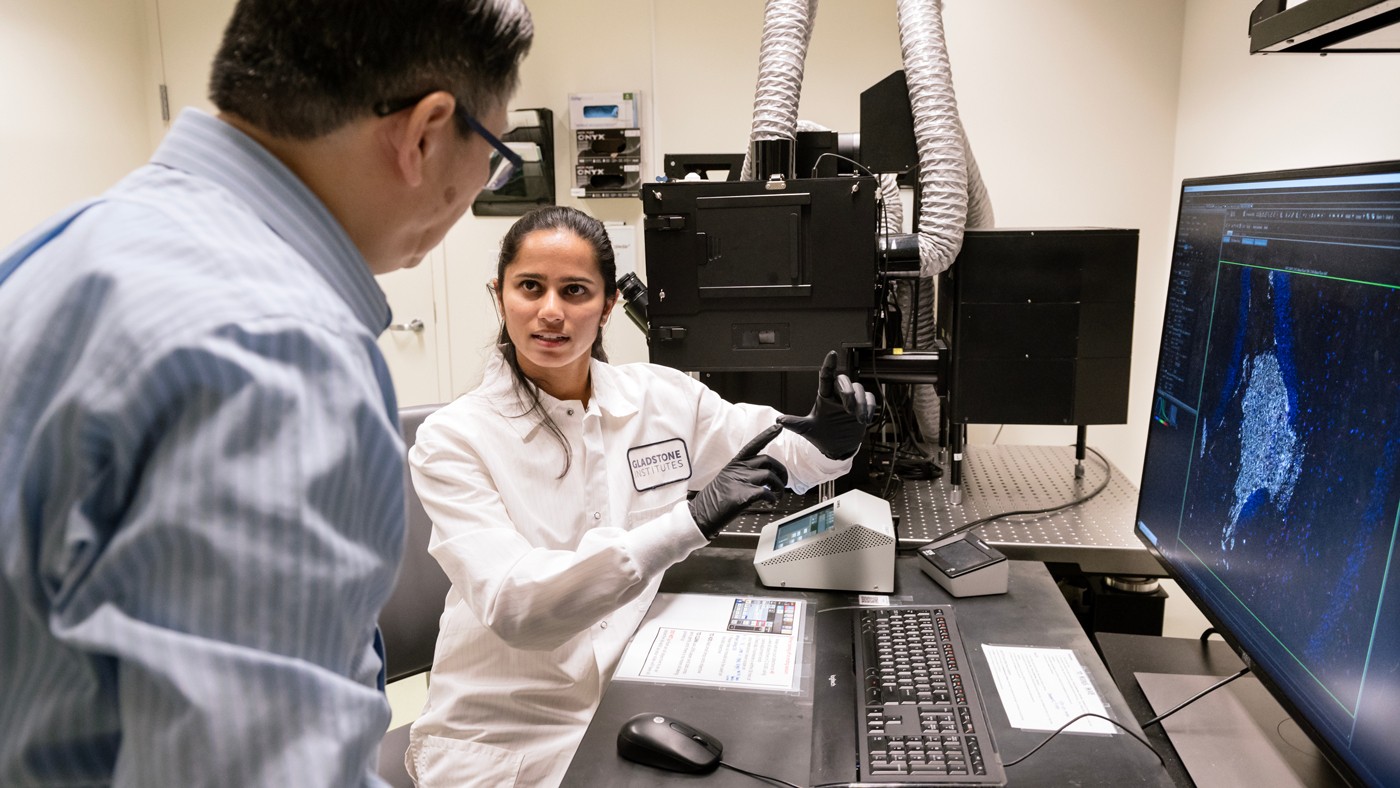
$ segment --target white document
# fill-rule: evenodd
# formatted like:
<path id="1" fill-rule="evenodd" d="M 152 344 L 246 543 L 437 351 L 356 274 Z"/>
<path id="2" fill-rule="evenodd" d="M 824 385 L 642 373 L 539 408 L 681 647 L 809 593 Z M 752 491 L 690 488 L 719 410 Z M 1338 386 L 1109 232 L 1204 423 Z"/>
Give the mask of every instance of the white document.
<path id="1" fill-rule="evenodd" d="M 1107 711 L 1087 672 L 1073 651 L 1068 649 L 982 645 L 983 650 L 989 662 L 996 687 L 1011 725 L 1022 729 L 1054 731 L 1079 714 L 1090 712 L 1107 716 Z M 1085 733 L 1115 733 L 1119 730 L 1106 720 L 1090 717 L 1074 723 L 1067 731 Z"/>
<path id="2" fill-rule="evenodd" d="M 613 680 L 631 680 L 775 690 L 800 690 L 798 667 L 801 656 L 805 601 L 800 599 L 694 594 L 660 594 L 622 656 Z"/>

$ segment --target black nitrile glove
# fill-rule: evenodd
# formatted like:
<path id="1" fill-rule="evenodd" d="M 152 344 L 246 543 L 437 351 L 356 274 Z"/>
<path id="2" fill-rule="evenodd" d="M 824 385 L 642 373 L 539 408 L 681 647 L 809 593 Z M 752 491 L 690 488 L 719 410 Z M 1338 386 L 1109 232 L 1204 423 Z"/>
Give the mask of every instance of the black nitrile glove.
<path id="1" fill-rule="evenodd" d="M 779 418 L 779 424 L 806 438 L 827 457 L 833 459 L 845 459 L 853 456 L 859 448 L 868 425 L 874 420 L 877 410 L 874 395 L 867 391 L 858 383 L 854 383 L 844 374 L 836 375 L 837 355 L 835 351 L 829 351 L 819 373 L 818 395 L 810 413 L 804 417 L 785 415 Z"/>
<path id="2" fill-rule="evenodd" d="M 718 532 L 755 500 L 776 501 L 776 491 L 786 487 L 788 475 L 785 467 L 777 459 L 759 452 L 783 429 L 777 424 L 765 430 L 743 447 L 712 481 L 697 493 L 689 502 L 692 517 L 703 534 L 712 540 Z"/>

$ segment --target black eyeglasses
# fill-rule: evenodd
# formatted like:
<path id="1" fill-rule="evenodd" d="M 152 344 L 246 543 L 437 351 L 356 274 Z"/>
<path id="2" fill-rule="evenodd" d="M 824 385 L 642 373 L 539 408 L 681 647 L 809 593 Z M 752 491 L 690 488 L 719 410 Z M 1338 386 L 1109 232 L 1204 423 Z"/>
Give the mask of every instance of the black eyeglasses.
<path id="1" fill-rule="evenodd" d="M 476 133 L 480 135 L 494 148 L 490 164 L 490 174 L 483 188 L 490 191 L 496 190 L 508 183 L 512 176 L 523 168 L 523 159 L 483 126 L 465 110 L 460 101 L 455 104 L 454 114 Z M 372 109 L 378 117 L 384 117 L 414 106 L 429 94 L 424 94 L 414 98 L 377 102 Z"/>

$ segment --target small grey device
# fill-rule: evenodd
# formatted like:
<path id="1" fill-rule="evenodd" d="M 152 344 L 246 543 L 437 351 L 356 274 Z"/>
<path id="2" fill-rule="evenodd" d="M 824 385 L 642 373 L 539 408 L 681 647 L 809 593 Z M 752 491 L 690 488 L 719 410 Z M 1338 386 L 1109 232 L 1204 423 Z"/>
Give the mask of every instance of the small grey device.
<path id="1" fill-rule="evenodd" d="M 888 594 L 893 592 L 896 545 L 891 508 L 888 501 L 859 490 L 851 491 L 763 526 L 753 562 L 762 584 L 767 587 L 841 590 Z"/>
<path id="2" fill-rule="evenodd" d="M 1009 565 L 1005 556 L 971 533 L 927 544 L 918 549 L 921 569 L 954 597 L 964 597 L 1007 593 L 1009 584 Z"/>

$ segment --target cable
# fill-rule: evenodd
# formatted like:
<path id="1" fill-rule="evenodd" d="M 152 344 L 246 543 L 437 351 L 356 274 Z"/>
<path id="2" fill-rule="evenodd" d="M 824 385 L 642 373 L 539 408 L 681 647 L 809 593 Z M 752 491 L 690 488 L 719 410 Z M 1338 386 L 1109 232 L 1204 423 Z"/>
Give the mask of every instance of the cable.
<path id="1" fill-rule="evenodd" d="M 727 768 L 755 779 L 766 781 L 778 785 L 787 786 L 790 788 L 801 788 L 803 787 L 790 782 L 778 778 L 760 774 L 733 765 L 721 760 L 719 765 Z"/>
<path id="2" fill-rule="evenodd" d="M 1161 721 L 1204 696 L 1250 672 L 1250 668 L 1246 666 L 1231 675 L 1182 702 L 1165 712 L 1141 724 L 1142 728 L 1161 723 Z"/>
<path id="3" fill-rule="evenodd" d="M 874 173 L 861 163 L 855 160 L 840 154 L 830 152 L 826 152 L 819 155 L 815 161 L 812 168 L 810 177 L 818 177 L 817 172 L 821 160 L 827 157 L 831 157 L 843 160 L 857 167 L 867 175 L 871 177 L 877 177 Z"/>
<path id="4" fill-rule="evenodd" d="M 1086 717 L 1095 717 L 1111 723 L 1127 733 L 1150 750 L 1165 767 L 1165 762 L 1161 755 L 1151 745 L 1148 741 L 1112 718 L 1092 712 L 1087 712 L 1076 716 L 1058 728 L 1028 752 L 1018 758 L 1003 763 L 1003 768 L 1010 768 L 1024 761 L 1047 744 L 1054 738 L 1076 722 Z"/>
<path id="5" fill-rule="evenodd" d="M 1053 513 L 1085 503 L 1103 492 L 1108 485 L 1112 475 L 1112 468 L 1106 458 L 1097 450 L 1092 447 L 1085 447 L 1091 452 L 1103 463 L 1105 470 L 1105 477 L 1098 487 L 1088 494 L 1082 497 L 1061 505 L 1041 509 L 1009 511 L 995 514 L 967 523 L 937 537 L 934 541 L 939 541 L 993 521 L 1013 516 L 1019 516 L 1045 514 Z"/>
<path id="6" fill-rule="evenodd" d="M 1086 712 L 1073 718 L 1057 729 L 1028 752 L 1018 758 L 1003 763 L 1004 768 L 1009 768 L 1022 762 L 1046 745 L 1051 740 L 1079 720 L 1086 717 L 1094 717 L 1108 721 L 1127 733 L 1147 747 L 1165 765 L 1163 758 L 1145 739 L 1109 717 L 1091 712 Z M 1238 671 L 1187 699 L 1165 712 L 1140 724 L 1144 729 L 1163 720 L 1201 698 L 1250 672 L 1249 666 L 1245 666 Z"/>

